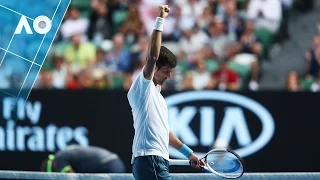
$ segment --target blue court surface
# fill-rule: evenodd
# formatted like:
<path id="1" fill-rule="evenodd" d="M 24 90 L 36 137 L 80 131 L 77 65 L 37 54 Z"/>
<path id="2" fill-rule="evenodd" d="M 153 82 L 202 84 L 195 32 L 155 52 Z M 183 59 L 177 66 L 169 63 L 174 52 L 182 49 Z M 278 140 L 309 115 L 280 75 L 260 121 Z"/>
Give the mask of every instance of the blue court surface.
<path id="1" fill-rule="evenodd" d="M 17 98 L 27 99 L 33 86 L 37 76 L 44 62 L 48 52 L 71 0 L 0 0 L 0 74 L 7 74 L 9 78 L 11 74 L 13 85 L 8 89 L 4 90 L 0 90 L 0 95 L 8 95 Z"/>

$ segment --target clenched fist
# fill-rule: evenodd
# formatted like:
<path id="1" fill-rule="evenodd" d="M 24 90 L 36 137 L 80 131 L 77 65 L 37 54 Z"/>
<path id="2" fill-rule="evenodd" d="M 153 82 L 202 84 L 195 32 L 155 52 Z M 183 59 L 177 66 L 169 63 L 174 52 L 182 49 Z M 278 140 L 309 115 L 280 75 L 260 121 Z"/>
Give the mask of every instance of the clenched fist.
<path id="1" fill-rule="evenodd" d="M 168 16 L 170 9 L 168 6 L 169 5 L 162 5 L 160 6 L 159 7 L 159 17 L 164 18 L 166 18 Z"/>

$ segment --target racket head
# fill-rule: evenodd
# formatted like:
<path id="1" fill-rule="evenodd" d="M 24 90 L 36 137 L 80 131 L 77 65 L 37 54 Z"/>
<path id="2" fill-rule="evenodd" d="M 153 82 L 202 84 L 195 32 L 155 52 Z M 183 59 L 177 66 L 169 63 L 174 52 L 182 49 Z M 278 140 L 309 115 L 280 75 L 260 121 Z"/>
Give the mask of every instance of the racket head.
<path id="1" fill-rule="evenodd" d="M 204 169 L 217 175 L 221 177 L 230 179 L 234 179 L 238 178 L 242 176 L 245 170 L 245 165 L 243 159 L 237 154 L 233 151 L 225 148 L 218 148 L 210 151 L 209 151 L 203 159 L 207 166 Z"/>

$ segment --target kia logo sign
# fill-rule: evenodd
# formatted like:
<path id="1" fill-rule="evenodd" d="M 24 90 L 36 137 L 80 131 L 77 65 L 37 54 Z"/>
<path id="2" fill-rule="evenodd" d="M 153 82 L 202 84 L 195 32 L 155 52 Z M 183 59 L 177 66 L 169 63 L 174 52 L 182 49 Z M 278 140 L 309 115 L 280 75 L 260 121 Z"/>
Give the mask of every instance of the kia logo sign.
<path id="1" fill-rule="evenodd" d="M 229 143 L 233 135 L 235 135 L 240 147 L 238 149 L 234 149 L 240 156 L 245 157 L 256 152 L 265 146 L 271 139 L 274 133 L 275 127 L 273 118 L 266 108 L 257 102 L 247 97 L 235 93 L 219 91 L 193 91 L 191 92 L 183 92 L 166 97 L 166 102 L 168 106 L 169 114 L 169 119 L 170 129 L 186 144 L 190 146 L 206 146 L 212 148 L 214 143 L 218 141 Z M 233 104 L 233 105 L 224 108 L 224 116 L 220 128 L 215 128 L 215 109 L 212 105 L 206 106 L 199 106 L 199 102 L 203 101 L 212 101 Z M 248 110 L 256 116 L 261 122 L 262 129 L 257 138 L 253 139 L 249 130 L 245 114 L 243 112 L 244 109 Z M 197 113 L 199 115 L 200 123 L 199 125 L 200 131 L 199 135 L 195 135 L 194 130 L 190 126 L 190 125 Z M 169 149 L 171 157 L 180 158 L 184 158 L 178 151 L 171 147 Z M 199 156 L 204 156 L 207 152 L 194 152 Z M 214 129 L 219 129 L 216 134 Z M 196 101 L 197 106 L 192 104 Z"/>

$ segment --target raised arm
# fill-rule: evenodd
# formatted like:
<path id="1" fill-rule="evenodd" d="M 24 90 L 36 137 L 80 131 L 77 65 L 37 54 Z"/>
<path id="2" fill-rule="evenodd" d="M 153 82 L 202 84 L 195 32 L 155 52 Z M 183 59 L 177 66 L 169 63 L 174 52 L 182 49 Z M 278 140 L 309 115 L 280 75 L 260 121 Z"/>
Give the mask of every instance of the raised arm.
<path id="1" fill-rule="evenodd" d="M 167 6 L 169 5 L 163 5 L 159 6 L 159 15 L 156 20 L 155 28 L 152 33 L 149 44 L 148 51 L 147 60 L 146 64 L 144 68 L 144 77 L 149 80 L 151 80 L 156 64 L 156 62 L 159 56 L 160 52 L 162 37 L 163 25 L 166 17 L 167 17 L 170 10 L 171 9 Z"/>

